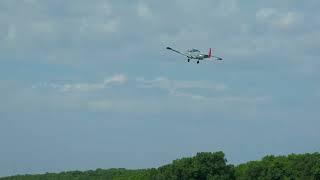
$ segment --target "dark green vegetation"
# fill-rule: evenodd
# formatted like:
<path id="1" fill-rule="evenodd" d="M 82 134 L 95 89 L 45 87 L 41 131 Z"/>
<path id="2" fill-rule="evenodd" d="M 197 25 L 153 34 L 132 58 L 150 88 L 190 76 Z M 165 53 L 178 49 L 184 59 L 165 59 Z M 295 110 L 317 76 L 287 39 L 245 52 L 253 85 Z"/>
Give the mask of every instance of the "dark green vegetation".
<path id="1" fill-rule="evenodd" d="M 227 180 L 231 179 L 248 180 L 264 179 L 277 180 L 292 180 L 296 179 L 307 180 L 311 179 L 320 180 L 320 154 L 318 153 L 298 155 L 294 154 L 287 156 L 266 156 L 260 161 L 253 161 L 236 166 L 227 163 L 223 152 L 218 152 L 214 153 L 198 153 L 195 157 L 178 159 L 169 164 L 156 169 L 135 170 L 117 169 L 112 169 L 106 170 L 98 169 L 94 171 L 87 171 L 83 172 L 77 171 L 58 173 L 60 174 L 48 173 L 41 175 L 22 175 L 4 178 L 0 178 L 4 180 L 57 180 L 55 179 L 64 180 L 85 180 L 89 179 L 96 180 L 149 180 L 199 180 Z"/>

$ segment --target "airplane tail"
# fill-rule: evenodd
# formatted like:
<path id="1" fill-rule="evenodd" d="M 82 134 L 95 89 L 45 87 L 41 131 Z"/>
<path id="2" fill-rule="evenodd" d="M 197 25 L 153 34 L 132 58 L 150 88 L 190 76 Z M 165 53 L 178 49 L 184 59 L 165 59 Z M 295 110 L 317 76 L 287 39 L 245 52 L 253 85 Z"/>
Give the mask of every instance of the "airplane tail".
<path id="1" fill-rule="evenodd" d="M 208 57 L 211 58 L 212 56 L 212 49 L 210 48 L 208 53 Z"/>

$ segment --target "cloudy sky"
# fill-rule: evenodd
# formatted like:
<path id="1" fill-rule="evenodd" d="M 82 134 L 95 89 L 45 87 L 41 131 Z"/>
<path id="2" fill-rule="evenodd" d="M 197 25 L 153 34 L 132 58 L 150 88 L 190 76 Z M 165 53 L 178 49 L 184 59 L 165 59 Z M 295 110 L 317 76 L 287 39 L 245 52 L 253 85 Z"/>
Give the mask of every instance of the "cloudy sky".
<path id="1" fill-rule="evenodd" d="M 0 0 L 0 176 L 16 174 L 117 167 L 132 168 L 158 167 L 180 157 L 191 156 L 200 151 L 224 151 L 229 162 L 238 163 L 258 159 L 267 154 L 279 154 L 300 153 L 320 151 L 320 111 L 320 50 L 320 2 L 316 0 L 303 1 L 299 0 L 242 1 L 238 0 L 164 0 L 160 1 L 134 0 L 68 0 Z M 215 55 L 224 57 L 225 61 L 208 61 L 187 63 L 185 58 L 167 51 L 166 45 L 182 50 L 194 47 L 206 53 L 211 46 L 214 50 Z"/>

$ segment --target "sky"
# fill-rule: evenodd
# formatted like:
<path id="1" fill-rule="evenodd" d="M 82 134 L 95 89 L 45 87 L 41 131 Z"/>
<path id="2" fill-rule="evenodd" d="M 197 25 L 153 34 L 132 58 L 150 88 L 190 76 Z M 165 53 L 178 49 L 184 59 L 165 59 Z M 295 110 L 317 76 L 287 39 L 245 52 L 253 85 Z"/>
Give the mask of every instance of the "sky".
<path id="1" fill-rule="evenodd" d="M 319 131 L 320 81 L 320 2 L 316 0 L 301 1 L 297 0 L 242 1 L 238 0 L 164 0 L 160 1 L 134 0 L 68 0 L 0 0 L 0 169 L 0 176 L 105 168 L 139 168 L 158 167 L 178 158 L 192 156 L 199 152 L 209 152 L 224 151 L 229 162 L 236 164 L 259 159 L 268 154 L 282 155 L 320 151 Z M 181 51 L 195 47 L 205 53 L 212 47 L 214 55 L 223 57 L 224 61 L 202 61 L 198 64 L 165 49 L 166 45 Z"/>

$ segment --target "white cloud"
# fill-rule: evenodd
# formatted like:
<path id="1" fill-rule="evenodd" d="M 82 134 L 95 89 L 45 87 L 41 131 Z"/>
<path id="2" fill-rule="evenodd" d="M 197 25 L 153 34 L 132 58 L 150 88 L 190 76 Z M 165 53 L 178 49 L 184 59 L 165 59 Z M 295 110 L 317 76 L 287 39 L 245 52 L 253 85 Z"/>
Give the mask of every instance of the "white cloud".
<path id="1" fill-rule="evenodd" d="M 224 0 L 219 4 L 218 11 L 220 12 L 219 14 L 223 16 L 227 16 L 231 14 L 236 12 L 238 9 L 238 7 L 237 0 Z"/>
<path id="2" fill-rule="evenodd" d="M 37 0 L 24 0 L 25 3 L 33 4 L 37 2 Z"/>
<path id="3" fill-rule="evenodd" d="M 88 102 L 88 108 L 92 110 L 99 111 L 103 111 L 108 110 L 114 108 L 114 103 L 110 101 L 106 101 L 107 100 L 103 101 L 96 101 Z"/>
<path id="4" fill-rule="evenodd" d="M 284 14 L 276 21 L 273 23 L 278 27 L 283 28 L 287 28 L 299 22 L 301 18 L 302 17 L 298 14 L 293 12 L 288 12 Z"/>
<path id="5" fill-rule="evenodd" d="M 111 19 L 111 20 L 105 23 L 101 24 L 100 24 L 97 26 L 100 30 L 101 32 L 112 33 L 117 32 L 120 24 L 120 21 L 117 19 Z"/>
<path id="6" fill-rule="evenodd" d="M 185 110 L 200 111 L 202 112 L 211 111 L 217 108 L 221 110 L 228 107 L 242 108 L 246 108 L 247 105 L 255 105 L 268 102 L 271 99 L 268 97 L 236 97 L 230 96 L 211 98 L 185 93 L 176 92 L 178 93 L 174 96 L 177 98 L 160 98 L 158 97 L 154 98 L 124 99 L 120 98 L 102 99 L 89 101 L 87 104 L 87 108 L 92 111 L 103 112 L 124 112 L 145 113 L 164 112 Z"/>
<path id="7" fill-rule="evenodd" d="M 212 97 L 195 94 L 190 93 L 178 92 L 173 92 L 172 95 L 179 97 L 186 97 L 190 98 L 194 100 L 205 102 L 213 104 L 221 104 L 232 103 L 230 104 L 239 103 L 253 103 L 266 102 L 270 100 L 271 100 L 271 98 L 266 96 L 251 97 L 239 96 L 235 96 L 225 95 L 217 97 Z"/>
<path id="8" fill-rule="evenodd" d="M 106 15 L 104 16 L 108 16 L 112 15 L 112 8 L 113 8 L 111 4 L 108 2 L 102 2 L 104 3 L 100 6 L 99 6 L 102 12 L 102 14 Z"/>
<path id="9" fill-rule="evenodd" d="M 146 80 L 143 78 L 137 78 L 137 82 L 140 83 L 138 87 L 149 88 L 158 88 L 166 90 L 171 94 L 174 95 L 181 95 L 181 90 L 190 89 L 208 89 L 216 91 L 223 91 L 227 88 L 225 84 L 221 83 L 212 83 L 205 81 L 184 81 L 170 80 L 166 78 L 162 77 L 159 77 L 153 80 Z"/>
<path id="10" fill-rule="evenodd" d="M 194 100 L 199 100 L 199 101 L 203 100 L 207 100 L 208 98 L 204 96 L 196 94 L 181 92 L 178 91 L 174 91 L 169 94 L 177 97 L 185 97 L 190 98 Z"/>
<path id="11" fill-rule="evenodd" d="M 271 100 L 271 97 L 264 96 L 254 97 L 245 97 L 229 96 L 224 96 L 226 97 L 211 98 L 212 101 L 220 102 L 225 103 L 250 103 L 265 102 Z"/>
<path id="12" fill-rule="evenodd" d="M 127 77 L 123 74 L 118 74 L 116 75 L 115 75 L 109 78 L 105 79 L 104 83 L 106 84 L 113 83 L 118 83 L 122 84 L 126 82 L 127 81 Z"/>
<path id="13" fill-rule="evenodd" d="M 276 14 L 276 10 L 271 8 L 266 8 L 259 10 L 256 14 L 256 18 L 260 20 L 264 20 L 269 18 Z"/>
<path id="14" fill-rule="evenodd" d="M 113 85 L 119 85 L 123 84 L 127 82 L 127 77 L 123 74 L 120 74 L 107 78 L 102 82 L 96 83 L 67 83 L 63 84 L 55 83 L 46 83 L 48 82 L 37 84 L 38 85 L 33 85 L 32 88 L 49 88 L 58 90 L 60 92 L 88 92 L 101 90 Z"/>
<path id="15" fill-rule="evenodd" d="M 102 112 L 111 112 L 148 113 L 168 111 L 179 111 L 185 108 L 203 112 L 207 111 L 209 107 L 237 107 L 245 105 L 253 105 L 268 102 L 271 98 L 267 96 L 255 96 L 233 95 L 224 84 L 217 84 L 206 81 L 193 81 L 171 80 L 164 78 L 157 78 L 153 80 L 146 80 L 140 77 L 136 81 L 139 92 L 152 92 L 158 89 L 162 89 L 167 93 L 163 95 L 145 96 L 140 94 L 134 95 L 132 93 L 135 87 L 131 87 L 126 91 L 131 93 L 127 94 L 118 93 L 105 94 L 101 96 L 97 93 L 91 93 L 101 91 L 106 88 L 126 83 L 128 80 L 126 76 L 122 74 L 118 74 L 107 78 L 104 81 L 96 83 L 67 83 L 63 84 L 57 83 L 44 83 L 33 86 L 33 89 L 28 88 L 22 91 L 18 97 L 11 103 L 10 107 L 18 106 L 23 109 L 26 103 L 32 99 L 33 105 L 30 109 L 50 108 L 63 110 L 68 109 L 78 109 Z M 54 91 L 48 91 L 43 89 L 50 89 Z M 63 101 L 63 106 L 59 105 Z M 143 90 L 138 88 L 144 88 Z"/>
<path id="16" fill-rule="evenodd" d="M 146 80 L 143 78 L 137 78 L 138 86 L 141 88 L 157 88 L 165 90 L 168 92 L 168 95 L 178 97 L 185 97 L 189 98 L 193 100 L 201 101 L 209 103 L 219 103 L 217 104 L 226 103 L 250 103 L 265 102 L 270 100 L 272 98 L 265 96 L 250 97 L 242 96 L 234 96 L 227 93 L 228 88 L 225 84 L 221 83 L 213 83 L 206 81 L 188 81 L 170 80 L 164 77 L 160 77 L 153 80 Z M 196 89 L 205 90 L 212 95 L 201 95 L 201 93 L 190 93 L 190 90 L 198 90 Z M 214 95 L 219 92 L 219 96 Z"/>
<path id="17" fill-rule="evenodd" d="M 144 18 L 150 18 L 152 14 L 150 9 L 148 5 L 145 3 L 140 2 L 137 6 L 137 13 L 139 17 Z"/>
<path id="18" fill-rule="evenodd" d="M 107 99 L 97 100 L 91 101 L 87 103 L 87 108 L 92 111 L 103 112 L 132 112 L 136 112 L 134 113 L 141 112 L 146 113 L 163 111 L 163 107 L 165 107 L 165 104 L 159 102 L 154 100 L 142 99 L 123 99 L 119 98 L 121 99 Z"/>
<path id="19" fill-rule="evenodd" d="M 2 28 L 0 31 L 0 47 L 7 48 L 14 47 L 13 52 L 5 51 L 0 59 L 2 61 L 7 57 L 7 59 L 30 62 L 35 62 L 61 64 L 66 64 L 70 65 L 85 61 L 85 55 L 92 57 L 93 52 L 90 48 L 95 50 L 94 55 L 99 53 L 105 55 L 104 50 L 108 48 L 107 45 L 113 45 L 113 42 L 107 40 L 112 39 L 114 34 L 120 31 L 121 22 L 122 18 L 115 14 L 114 7 L 109 1 L 102 1 L 92 2 L 80 0 L 79 1 L 57 2 L 32 0 L 10 1 L 5 0 L 0 2 L 0 6 L 5 8 L 0 9 L 0 25 Z M 100 52 L 96 49 L 102 49 Z M 104 43 L 105 46 L 100 45 Z M 55 9 L 59 9 L 57 12 Z M 58 58 L 52 58 L 53 56 Z"/>
<path id="20" fill-rule="evenodd" d="M 278 10 L 271 8 L 262 8 L 264 9 L 260 9 L 256 14 L 256 18 L 259 22 L 266 23 L 273 26 L 273 27 L 280 28 L 285 29 L 283 28 L 288 28 L 296 24 L 301 21 L 302 17 L 299 13 L 295 12 L 289 12 L 291 11 L 285 12 L 281 12 Z"/>
<path id="21" fill-rule="evenodd" d="M 35 21 L 30 24 L 30 29 L 33 33 L 34 32 L 35 37 L 40 38 L 46 38 L 54 34 L 55 33 L 57 33 L 57 26 L 55 26 L 53 22 L 47 21 Z"/>
<path id="22" fill-rule="evenodd" d="M 5 38 L 8 43 L 14 42 L 16 38 L 17 34 L 17 31 L 15 25 L 11 25 L 8 27 L 7 34 L 6 38 Z"/>

